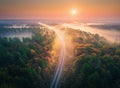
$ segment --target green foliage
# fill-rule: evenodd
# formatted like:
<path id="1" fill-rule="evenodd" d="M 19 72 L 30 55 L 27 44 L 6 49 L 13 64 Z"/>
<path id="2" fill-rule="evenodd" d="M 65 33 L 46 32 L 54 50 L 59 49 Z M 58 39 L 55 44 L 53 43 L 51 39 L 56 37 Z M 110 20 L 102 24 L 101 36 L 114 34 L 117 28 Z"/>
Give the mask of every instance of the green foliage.
<path id="1" fill-rule="evenodd" d="M 102 56 L 96 57 L 90 56 L 86 56 L 84 57 L 77 62 L 75 74 L 73 77 L 70 78 L 69 77 L 68 83 L 65 84 L 67 85 L 64 87 L 67 88 L 120 88 L 120 74 L 119 76 L 120 72 L 120 62 L 119 64 L 120 58 L 116 61 L 117 60 L 111 57 L 100 57 Z M 71 80 L 73 81 L 69 81 L 69 80 Z M 68 84 L 69 84 L 68 86 L 67 84 Z"/>
<path id="2" fill-rule="evenodd" d="M 37 34 L 36 34 L 32 37 L 32 41 L 35 42 L 36 42 L 41 45 L 43 46 L 44 45 L 43 42 L 45 39 L 45 37 L 40 35 L 39 33 Z"/>
<path id="3" fill-rule="evenodd" d="M 41 60 L 43 59 L 39 60 L 38 65 L 43 68 L 47 66 L 48 62 L 47 60 Z"/>
<path id="4" fill-rule="evenodd" d="M 42 80 L 46 78 L 42 78 L 43 74 L 42 72 L 38 71 L 40 67 L 42 70 L 43 71 L 45 67 L 47 67 L 48 62 L 49 61 L 45 60 L 45 55 L 43 58 L 43 54 L 46 54 L 46 51 L 44 50 L 44 46 L 47 46 L 44 43 L 44 41 L 48 41 L 49 39 L 49 38 L 47 39 L 39 33 L 35 33 L 32 37 L 31 39 L 27 38 L 23 38 L 23 41 L 22 41 L 18 38 L 1 38 L 0 36 L 0 88 L 46 88 L 47 85 L 44 85 L 45 82 L 47 82 Z M 50 40 L 48 44 L 52 45 L 51 44 L 52 40 L 51 42 Z M 36 56 L 39 60 L 35 61 Z M 41 56 L 42 56 L 42 58 L 38 57 Z"/>

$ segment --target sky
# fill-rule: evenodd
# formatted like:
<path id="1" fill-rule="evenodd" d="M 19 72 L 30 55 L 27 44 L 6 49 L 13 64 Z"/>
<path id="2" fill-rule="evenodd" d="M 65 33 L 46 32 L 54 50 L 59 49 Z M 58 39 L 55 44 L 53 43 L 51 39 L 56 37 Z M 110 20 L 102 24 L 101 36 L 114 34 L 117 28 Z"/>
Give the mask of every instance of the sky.
<path id="1" fill-rule="evenodd" d="M 0 0 L 0 19 L 37 19 L 46 18 L 53 19 L 62 18 L 67 19 L 75 17 L 78 18 L 120 18 L 120 0 Z M 72 16 L 72 13 L 69 12 L 73 9 L 74 9 L 78 12 L 74 15 L 76 16 Z"/>

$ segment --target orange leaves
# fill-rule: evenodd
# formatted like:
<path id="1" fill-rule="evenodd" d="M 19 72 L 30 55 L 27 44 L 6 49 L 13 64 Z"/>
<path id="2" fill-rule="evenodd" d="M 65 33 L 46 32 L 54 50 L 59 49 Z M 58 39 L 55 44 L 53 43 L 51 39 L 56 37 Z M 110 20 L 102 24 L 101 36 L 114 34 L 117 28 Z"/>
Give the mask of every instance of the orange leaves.
<path id="1" fill-rule="evenodd" d="M 36 53 L 37 52 L 33 49 L 30 50 L 30 51 L 32 55 L 35 55 Z"/>

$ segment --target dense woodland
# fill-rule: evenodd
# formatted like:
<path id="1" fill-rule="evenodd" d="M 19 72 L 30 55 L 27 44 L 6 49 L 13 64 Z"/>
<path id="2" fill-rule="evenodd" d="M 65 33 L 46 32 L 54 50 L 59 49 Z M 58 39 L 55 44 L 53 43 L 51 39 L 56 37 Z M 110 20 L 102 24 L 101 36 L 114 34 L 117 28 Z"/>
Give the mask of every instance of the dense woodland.
<path id="1" fill-rule="evenodd" d="M 31 39 L 29 38 L 23 38 L 22 41 L 18 38 L 0 38 L 0 88 L 48 88 L 50 82 L 49 81 L 49 76 L 47 72 L 45 72 L 45 68 L 47 68 L 48 64 L 48 59 L 51 58 L 50 53 L 50 52 L 52 48 L 52 42 L 54 39 L 54 32 L 51 32 L 50 33 L 44 29 L 44 30 L 41 29 L 37 30 L 38 29 L 34 30 L 33 31 L 34 34 Z M 17 29 L 13 31 L 19 31 Z M 51 33 L 52 35 L 53 36 L 48 35 Z M 11 30 L 6 29 L 9 31 Z M 47 71 L 49 72 L 49 70 Z"/>
<path id="2" fill-rule="evenodd" d="M 67 31 L 69 34 L 74 36 L 74 37 L 73 41 L 76 43 L 75 52 L 75 56 L 72 61 L 71 66 L 71 68 L 74 70 L 70 70 L 69 73 L 71 73 L 66 79 L 61 86 L 61 88 L 120 88 L 120 45 L 118 44 L 112 43 L 112 44 L 110 43 L 102 37 L 97 34 L 93 34 L 82 31 L 69 29 L 69 31 Z M 79 34 L 79 38 L 78 36 Z"/>
<path id="3" fill-rule="evenodd" d="M 6 38 L 0 37 L 0 88 L 49 88 L 51 81 L 51 76 L 55 73 L 50 73 L 52 72 L 50 71 L 54 69 L 49 69 L 49 60 L 51 57 L 50 51 L 51 51 L 53 42 L 55 37 L 54 32 L 50 32 L 43 29 L 41 32 L 38 28 L 35 28 L 31 29 L 24 29 L 22 30 L 29 31 L 33 34 L 32 38 L 22 38 L 22 42 L 19 38 Z M 120 45 L 118 44 L 112 43 L 112 44 L 108 42 L 102 37 L 97 34 L 93 34 L 78 30 L 68 29 L 64 31 L 73 37 L 73 41 L 75 45 L 74 50 L 75 57 L 74 57 L 69 65 L 72 70 L 67 71 L 64 82 L 61 83 L 60 88 L 120 88 Z M 5 30 L 1 29 L 1 33 L 6 31 L 11 33 L 11 31 L 13 32 L 12 28 L 10 30 L 6 28 Z M 20 30 L 14 29 L 14 33 L 22 31 L 20 28 Z"/>

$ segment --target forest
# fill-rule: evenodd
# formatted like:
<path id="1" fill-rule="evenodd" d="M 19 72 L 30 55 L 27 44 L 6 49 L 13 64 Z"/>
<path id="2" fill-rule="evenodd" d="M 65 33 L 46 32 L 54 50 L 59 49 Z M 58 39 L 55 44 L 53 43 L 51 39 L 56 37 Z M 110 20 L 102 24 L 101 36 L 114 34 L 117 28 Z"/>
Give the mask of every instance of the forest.
<path id="1" fill-rule="evenodd" d="M 74 36 L 73 40 L 76 44 L 74 54 L 75 52 L 75 55 L 72 60 L 71 63 L 69 63 L 71 67 L 70 66 L 69 72 L 68 70 L 69 75 L 66 74 L 67 77 L 66 77 L 65 81 L 61 84 L 61 88 L 120 88 L 120 45 L 115 43 L 111 43 L 106 40 L 105 38 L 100 36 L 101 35 L 95 34 L 91 34 L 91 33 L 78 30 L 75 30 L 69 29 L 68 34 Z M 79 35 L 79 37 L 76 36 Z"/>
<path id="2" fill-rule="evenodd" d="M 32 34 L 31 38 L 24 37 L 23 36 L 21 41 L 21 39 L 16 37 L 12 38 L 8 37 L 0 37 L 0 88 L 49 88 L 55 71 L 56 65 L 57 67 L 58 58 L 54 58 L 55 62 L 53 66 L 51 61 L 52 57 L 51 53 L 53 48 L 55 37 L 56 36 L 54 32 L 45 28 L 41 29 L 37 27 L 35 28 L 21 28 L 23 29 L 15 28 L 17 29 L 1 28 L 0 30 L 1 34 L 6 34 L 6 32 L 12 34 L 28 32 L 32 33 Z M 116 43 L 112 43 L 108 42 L 105 38 L 97 34 L 93 34 L 79 30 L 75 30 L 71 28 L 62 28 L 64 29 L 60 29 L 67 35 L 67 38 L 70 38 L 74 46 L 73 53 L 74 55 L 67 64 L 68 64 L 64 69 L 68 68 L 65 73 L 63 70 L 63 75 L 62 75 L 60 84 L 60 88 L 120 88 L 120 45 Z M 66 57 L 66 59 L 68 58 L 70 54 Z"/>
<path id="3" fill-rule="evenodd" d="M 45 69 L 48 65 L 48 58 L 50 58 L 51 57 L 49 52 L 51 51 L 52 47 L 52 42 L 54 38 L 54 33 L 52 32 L 53 35 L 51 36 L 50 36 L 46 33 L 49 33 L 44 31 L 46 30 L 33 30 L 34 32 L 34 34 L 31 39 L 29 38 L 22 38 L 22 42 L 19 38 L 5 38 L 0 37 L 0 88 L 46 88 L 49 84 L 49 76 L 45 71 Z M 9 28 L 8 31 L 10 31 Z"/>

